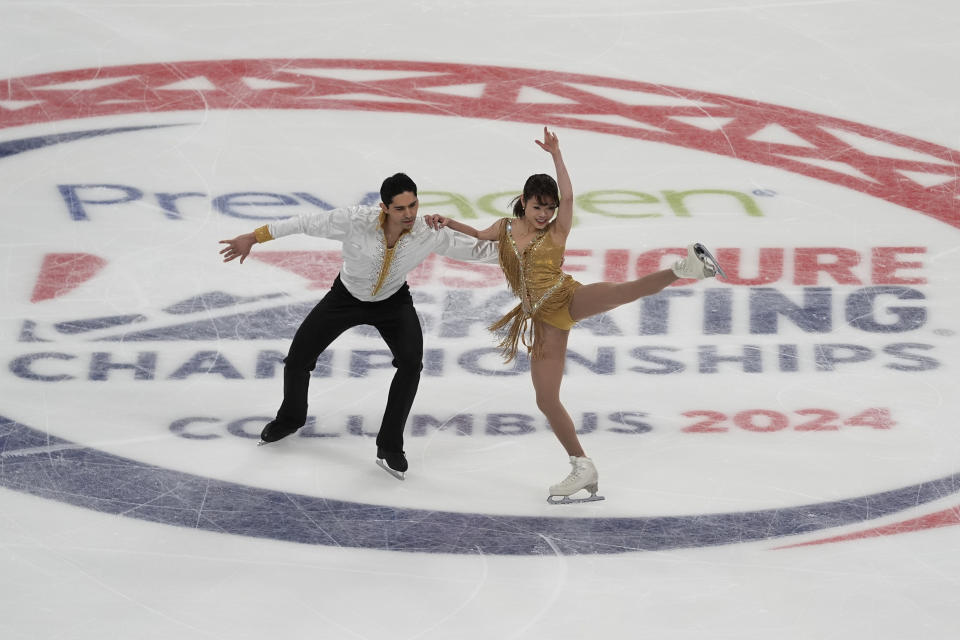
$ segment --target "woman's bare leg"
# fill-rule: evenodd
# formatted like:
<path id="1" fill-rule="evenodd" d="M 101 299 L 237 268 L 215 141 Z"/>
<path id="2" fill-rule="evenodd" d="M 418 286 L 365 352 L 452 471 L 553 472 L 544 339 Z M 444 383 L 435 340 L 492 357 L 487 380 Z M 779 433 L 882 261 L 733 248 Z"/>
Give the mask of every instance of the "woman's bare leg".
<path id="1" fill-rule="evenodd" d="M 622 305 L 659 292 L 674 282 L 679 279 L 671 269 L 665 269 L 629 282 L 619 283 L 603 282 L 584 285 L 576 290 L 570 306 L 570 314 L 575 322 L 597 314 L 611 310 Z"/>
<path id="2" fill-rule="evenodd" d="M 553 431 L 568 455 L 582 457 L 586 455 L 579 441 L 574 423 L 570 416 L 561 403 L 559 393 L 564 370 L 567 342 L 569 332 L 544 324 L 540 337 L 543 346 L 542 357 L 531 359 L 531 376 L 536 395 L 537 406 L 548 420 Z"/>

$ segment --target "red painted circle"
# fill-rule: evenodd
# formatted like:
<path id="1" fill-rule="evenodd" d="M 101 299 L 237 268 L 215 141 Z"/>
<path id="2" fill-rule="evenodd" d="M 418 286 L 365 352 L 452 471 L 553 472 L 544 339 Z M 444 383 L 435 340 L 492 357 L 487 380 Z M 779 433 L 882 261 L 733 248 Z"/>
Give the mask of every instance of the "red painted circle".
<path id="1" fill-rule="evenodd" d="M 960 152 L 886 130 L 828 116 L 724 95 L 634 81 L 552 71 L 462 64 L 348 59 L 264 59 L 158 63 L 75 70 L 7 79 L 0 83 L 0 129 L 38 123 L 108 115 L 218 109 L 325 109 L 378 111 L 493 119 L 565 127 L 675 145 L 771 166 L 830 182 L 916 210 L 955 227 L 960 225 Z M 771 142 L 760 134 L 772 127 L 792 142 Z M 357 74 L 372 74 L 371 79 L 358 79 Z"/>

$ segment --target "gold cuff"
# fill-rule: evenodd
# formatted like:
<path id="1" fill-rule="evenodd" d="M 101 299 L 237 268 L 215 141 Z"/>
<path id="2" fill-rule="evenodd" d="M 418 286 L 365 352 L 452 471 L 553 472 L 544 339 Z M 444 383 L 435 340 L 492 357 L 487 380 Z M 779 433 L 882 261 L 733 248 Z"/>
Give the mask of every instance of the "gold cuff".
<path id="1" fill-rule="evenodd" d="M 274 239 L 273 236 L 269 233 L 268 224 L 254 230 L 254 235 L 257 243 L 263 243 Z"/>

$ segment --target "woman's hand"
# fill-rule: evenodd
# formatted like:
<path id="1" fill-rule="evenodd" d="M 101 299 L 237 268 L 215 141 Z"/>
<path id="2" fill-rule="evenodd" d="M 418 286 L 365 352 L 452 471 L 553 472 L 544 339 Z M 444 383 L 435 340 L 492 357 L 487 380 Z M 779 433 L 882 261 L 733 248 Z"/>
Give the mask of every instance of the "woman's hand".
<path id="1" fill-rule="evenodd" d="M 560 152 L 558 137 L 545 126 L 544 129 L 544 141 L 537 140 L 535 141 L 537 145 L 554 156 L 558 155 Z"/>
<path id="2" fill-rule="evenodd" d="M 450 221 L 449 219 L 437 214 L 430 214 L 422 216 L 425 222 L 431 229 L 438 230 L 442 228 L 447 227 Z"/>

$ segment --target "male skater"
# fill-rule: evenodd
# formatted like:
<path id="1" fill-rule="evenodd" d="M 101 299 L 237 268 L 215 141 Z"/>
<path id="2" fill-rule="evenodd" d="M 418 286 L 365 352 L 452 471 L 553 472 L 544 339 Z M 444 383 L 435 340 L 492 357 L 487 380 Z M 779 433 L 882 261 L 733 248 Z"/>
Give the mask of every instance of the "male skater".
<path id="1" fill-rule="evenodd" d="M 220 251 L 226 263 L 239 257 L 242 264 L 254 244 L 297 233 L 342 241 L 343 265 L 330 290 L 307 316 L 296 332 L 284 362 L 284 398 L 275 418 L 261 432 L 262 443 L 276 442 L 297 430 L 306 423 L 309 377 L 320 354 L 344 331 L 361 324 L 373 325 L 391 350 L 395 369 L 382 422 L 376 439 L 378 464 L 401 481 L 408 465 L 403 449 L 403 430 L 417 391 L 422 368 L 423 342 L 422 331 L 405 278 L 408 274 L 433 252 L 457 259 L 496 263 L 498 258 L 496 243 L 478 240 L 449 229 L 432 230 L 417 216 L 419 204 L 416 184 L 405 174 L 397 173 L 382 182 L 379 206 L 355 206 L 297 216 L 269 224 L 230 240 L 219 241 L 227 246 Z"/>

